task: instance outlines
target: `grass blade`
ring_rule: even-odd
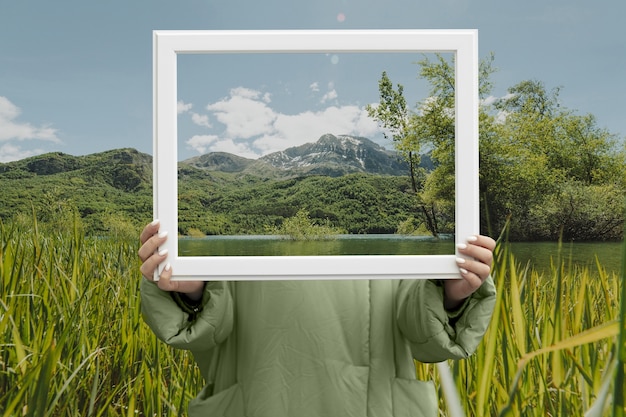
[[[619,316],[620,330],[618,338],[617,351],[617,368],[614,389],[613,412],[613,417],[624,417],[626,414],[626,401],[625,397],[626,385],[625,381],[626,365],[626,241],[622,245],[622,258],[620,278],[621,285],[620,308]],[[626,239],[626,224],[625,224],[624,233]]]

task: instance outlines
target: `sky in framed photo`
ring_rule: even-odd
[[[436,60],[435,53],[283,53],[261,54],[240,53],[236,54],[179,54],[178,59],[178,147],[179,159],[211,152],[227,152],[252,159],[306,143],[316,142],[323,134],[348,135],[367,138],[388,149],[393,149],[391,139],[385,136],[382,127],[369,116],[366,108],[368,104],[376,105],[379,100],[378,83],[384,70],[395,85],[401,84],[408,106],[417,111],[417,104],[428,97],[429,85],[416,76],[419,69],[417,62],[423,59]],[[213,75],[219,67],[232,68],[218,82]],[[453,53],[439,53],[441,57],[452,63]]]
[[[0,1],[0,163],[53,151],[81,155],[129,146],[152,154],[152,31],[172,29],[232,30],[265,29],[479,29],[479,57],[495,53],[494,97],[505,96],[507,88],[523,80],[541,80],[548,89],[562,87],[560,97],[564,106],[581,114],[594,113],[600,126],[623,138],[626,133],[626,119],[622,116],[626,103],[626,38],[621,20],[626,13],[626,3],[621,1],[539,0],[520,2],[487,0],[476,2],[466,0],[416,1],[327,0],[305,1],[269,0],[263,2],[198,0],[178,1],[154,0],[87,2],[75,0],[43,1]],[[317,65],[298,69],[299,84],[292,84],[293,97],[301,101],[307,94],[316,99],[317,110],[320,114],[332,107],[365,106],[368,99],[351,93],[348,84],[356,80],[337,78],[330,84],[331,71],[346,68],[351,61],[345,57],[321,57],[327,73]],[[235,97],[258,95],[266,106],[263,110],[282,115],[298,115],[297,105],[276,85],[239,85],[228,82],[219,98],[190,98],[181,105],[191,121],[189,137],[202,131],[203,124],[211,124],[209,105]],[[208,82],[217,86],[237,73],[231,66],[214,67]],[[262,71],[277,71],[270,61]],[[199,150],[190,148],[188,156]]]

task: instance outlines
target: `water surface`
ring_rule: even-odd
[[[311,256],[334,255],[442,255],[454,254],[454,243],[451,236],[435,239],[431,237],[398,235],[340,235],[330,240],[308,241],[295,241],[276,236],[213,236],[202,238],[180,238],[179,243],[179,256],[289,256],[300,255]],[[619,273],[621,265],[622,242],[599,242],[565,243],[561,245],[555,242],[511,242],[511,249],[517,261],[525,266],[528,262],[533,268],[543,272],[548,272],[552,263],[564,263],[571,266],[588,267],[592,272],[597,270],[596,261],[609,272]]]

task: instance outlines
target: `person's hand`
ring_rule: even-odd
[[[142,245],[138,252],[139,257],[142,262],[140,270],[143,276],[150,281],[154,281],[154,273],[159,264],[165,261],[167,257],[167,250],[157,252],[157,248],[161,246],[167,239],[167,232],[159,232],[160,223],[157,219],[144,227],[140,235],[140,241]],[[199,300],[202,296],[204,285],[204,281],[171,281],[172,273],[171,265],[167,262],[156,284],[161,290],[178,292],[186,295],[190,300]]]
[[[457,264],[461,273],[462,279],[450,279],[444,281],[444,293],[445,291],[444,306],[446,309],[451,310],[457,307],[480,287],[490,274],[493,257],[493,253],[496,243],[492,238],[485,236],[479,235],[469,237],[466,244],[457,244],[458,252],[467,258],[457,258]]]

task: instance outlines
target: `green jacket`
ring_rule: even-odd
[[[143,318],[158,337],[172,347],[191,350],[207,385],[189,405],[189,417],[382,417],[437,416],[437,398],[433,383],[416,380],[413,358],[423,362],[436,362],[469,357],[478,345],[489,323],[495,300],[494,282],[490,278],[455,313],[443,309],[443,288],[439,281],[419,280],[292,281],[210,282],[206,284],[200,311],[192,314],[179,298],[158,289],[155,284],[144,279],[141,285]]]

